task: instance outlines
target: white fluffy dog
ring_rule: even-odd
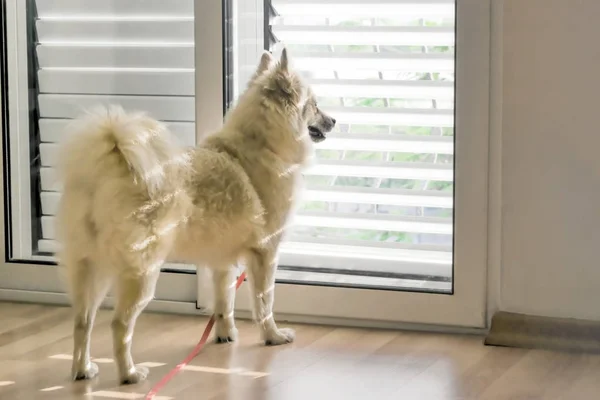
[[[98,367],[90,361],[90,335],[96,312],[108,289],[115,283],[116,306],[112,326],[115,358],[122,383],[135,383],[146,378],[148,369],[134,365],[131,354],[132,337],[137,317],[153,297],[161,266],[166,260],[208,265],[213,271],[215,291],[216,337],[219,342],[235,341],[237,333],[234,323],[234,266],[238,261],[245,264],[253,290],[255,316],[266,344],[277,345],[294,341],[294,330],[278,328],[273,318],[274,277],[277,266],[277,251],[285,224],[291,211],[302,168],[311,156],[312,144],[325,139],[325,134],[333,129],[336,121],[319,110],[312,91],[289,66],[287,53],[284,49],[280,61],[273,61],[268,53],[263,54],[257,70],[238,104],[228,115],[222,130],[210,136],[198,148],[186,149],[176,144],[163,124],[143,114],[128,114],[117,106],[96,111],[74,122],[73,133],[62,149],[60,173],[63,189],[57,221],[57,230],[61,244],[60,263],[66,272],[75,316],[72,379],[90,379],[98,373]]]

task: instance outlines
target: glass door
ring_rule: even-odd
[[[194,0],[126,0],[115,2],[87,0],[5,0],[2,16],[2,97],[3,113],[2,117],[4,198],[4,264],[0,268],[0,289],[32,290],[47,294],[62,294],[64,290],[55,267],[55,253],[59,245],[55,239],[54,219],[62,189],[56,179],[57,150],[64,137],[68,121],[99,104],[119,104],[128,110],[142,110],[167,123],[183,145],[192,146],[196,145],[195,69],[195,44]],[[172,264],[165,266],[165,277],[159,285],[158,295],[165,299],[195,301],[195,266]],[[38,295],[21,293],[24,297]]]
[[[475,0],[439,0],[427,1],[385,0],[368,2],[352,0],[270,0],[262,2],[232,1],[231,30],[235,95],[241,92],[263,48],[278,54],[285,45],[291,55],[293,65],[304,73],[318,95],[320,106],[339,121],[335,131],[317,146],[317,163],[305,173],[306,199],[295,216],[281,248],[274,309],[280,314],[377,321],[383,324],[402,322],[427,323],[480,327],[484,325],[486,246],[489,3]],[[248,296],[238,295],[238,310],[249,310]],[[199,303],[206,301],[203,284],[199,289]]]

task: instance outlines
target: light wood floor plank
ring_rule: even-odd
[[[353,399],[370,400],[388,399],[427,400],[584,400],[597,398],[600,391],[600,355],[483,346],[482,337],[440,334],[281,324],[297,329],[297,341],[287,346],[266,347],[261,343],[258,328],[249,321],[238,321],[240,336],[236,343],[219,345],[211,341],[191,364],[194,370],[186,370],[175,377],[159,394],[178,400],[259,400]],[[109,398],[85,394],[100,392],[141,397],[192,350],[203,331],[208,318],[145,313],[140,318],[135,332],[133,352],[137,363],[158,363],[150,372],[149,382],[124,387],[118,384],[115,364],[112,360],[111,311],[100,311],[92,341],[92,356],[107,361],[99,364],[100,376],[90,382],[70,382],[70,360],[49,358],[53,355],[70,355],[72,350],[72,323],[70,309],[61,307],[0,303],[0,382],[16,382],[0,387],[0,400],[27,399],[88,400]],[[46,387],[55,390],[43,392]]]

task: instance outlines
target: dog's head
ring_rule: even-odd
[[[276,63],[269,52],[264,52],[257,69],[249,84],[251,86],[257,83],[263,86],[266,91],[270,93],[270,97],[275,99],[281,104],[283,112],[297,115],[299,127],[303,132],[307,132],[313,142],[317,143],[326,139],[327,133],[331,132],[335,126],[336,120],[321,110],[318,106],[315,94],[305,80],[295,71],[291,68],[286,49],[283,49],[280,60]]]
[[[326,139],[326,134],[330,132],[335,126],[336,120],[322,111],[318,106],[316,97],[310,88],[308,88],[308,99],[303,108],[303,112],[304,118],[307,122],[308,132],[313,142],[317,143]]]

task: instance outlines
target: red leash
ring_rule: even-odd
[[[200,340],[196,346],[186,358],[166,375],[150,390],[146,396],[145,400],[152,400],[163,387],[179,372],[194,359],[203,348],[214,325],[215,321],[213,313],[208,323]],[[236,290],[240,287],[246,277],[246,273],[243,271],[237,280],[236,285]]]

